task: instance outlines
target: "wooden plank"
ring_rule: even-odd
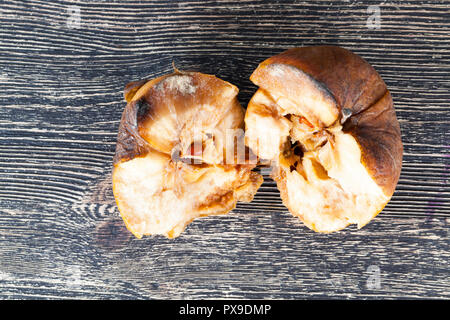
[[[141,1],[112,2],[98,1],[3,1],[0,5],[0,218],[0,298],[318,298],[450,298],[449,269],[450,173],[450,77],[450,4],[446,1],[393,1],[380,4],[376,1]],[[247,78],[260,61],[287,48],[315,44],[341,45],[363,56],[379,71],[392,93],[401,127],[405,151],[403,169],[395,195],[382,214],[360,231],[353,227],[331,235],[314,234],[290,215],[282,204],[274,182],[268,177],[251,204],[240,204],[229,216],[205,218],[194,222],[181,237],[171,241],[160,237],[136,240],[126,231],[119,217],[110,185],[110,174],[119,120],[124,106],[122,90],[127,82],[146,77],[155,77],[171,71],[173,60],[178,68],[214,74],[240,87],[239,99],[245,107],[256,88]],[[380,5],[381,24],[379,29],[368,29],[369,5]],[[79,9],[79,24],[73,15]],[[373,282],[379,272],[379,282]]]
[[[450,218],[432,216],[428,219],[382,215],[360,231],[353,228],[330,235],[316,234],[304,227],[286,212],[235,212],[226,216],[201,219],[190,225],[182,237],[172,240],[159,237],[138,240],[131,237],[116,213],[111,214],[101,204],[65,208],[62,219],[54,219],[60,211],[57,206],[39,207],[25,213],[22,207],[2,213],[0,268],[2,294],[4,298],[221,298],[356,298],[406,298],[448,298],[450,286],[448,274],[449,252],[448,235]],[[5,228],[4,215],[13,216],[15,224]],[[379,271],[379,285],[371,281]]]

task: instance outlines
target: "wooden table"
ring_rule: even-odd
[[[102,299],[195,298],[450,298],[449,248],[450,198],[450,109],[450,5],[449,1],[307,1],[87,1],[2,1],[0,7],[0,298],[98,298]],[[329,235],[313,233],[293,217],[282,204],[274,182],[267,178],[252,204],[241,204],[229,215],[196,220],[178,239],[170,240],[160,237],[133,238],[123,225],[113,198],[110,175],[119,121],[125,105],[122,94],[123,86],[130,81],[172,72],[172,60],[178,68],[214,74],[240,87],[239,99],[245,107],[256,88],[247,78],[260,61],[287,48],[316,44],[334,44],[353,50],[371,63],[383,77],[392,93],[401,127],[405,153],[402,174],[394,197],[382,213],[362,230],[352,227]]]

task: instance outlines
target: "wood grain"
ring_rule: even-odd
[[[31,1],[1,1],[0,9],[0,298],[105,298],[110,299],[193,298],[449,298],[450,148],[450,4],[446,1],[272,1]],[[330,44],[343,46],[361,55],[378,70],[390,89],[401,126],[405,152],[402,173],[395,195],[383,212],[365,228],[358,230],[353,227],[331,235],[314,234],[290,215],[282,204],[274,182],[268,177],[251,204],[241,204],[228,216],[204,218],[193,223],[180,238],[171,241],[160,237],[135,239],[125,230],[117,211],[111,189],[110,174],[118,126],[124,106],[122,90],[129,81],[158,76],[171,71],[172,60],[178,68],[214,74],[239,86],[239,101],[246,106],[256,87],[247,79],[260,61],[287,48],[316,44]],[[381,29],[368,29],[369,5],[380,5]],[[368,286],[373,270],[380,270],[380,287]],[[80,11],[79,25],[73,23],[72,5]]]

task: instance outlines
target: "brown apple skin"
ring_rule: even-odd
[[[138,81],[131,82],[127,84],[124,90],[124,97],[127,102],[127,104],[123,112],[119,126],[115,154],[113,160],[113,166],[120,162],[130,160],[140,156],[144,156],[149,150],[148,144],[141,136],[138,131],[139,126],[138,115],[140,104],[136,98],[141,98],[136,96],[137,91],[145,85],[149,84],[154,85],[170,75],[165,75],[150,81],[146,79]]]
[[[127,161],[146,154],[149,150],[147,144],[138,133],[138,125],[137,116],[138,104],[134,102],[129,102],[124,111],[120,122],[117,140],[115,156],[114,155],[113,164],[115,165],[120,162]]]
[[[343,124],[344,132],[352,134],[360,146],[362,153],[362,162],[377,183],[388,197],[392,196],[396,187],[401,171],[403,150],[400,127],[395,112],[391,96],[383,80],[374,68],[362,58],[348,50],[335,46],[310,46],[312,47],[293,48],[267,59],[259,65],[250,78],[252,82],[263,88],[269,77],[268,67],[279,64],[286,65],[296,68],[316,81],[317,87],[334,98],[340,115],[336,121],[341,121],[344,109],[351,114]]]
[[[385,194],[390,197],[393,195],[400,175],[402,165],[403,147],[401,140],[400,126],[397,120],[390,92],[386,91],[385,95],[369,108],[364,111],[349,118],[344,124],[343,130],[353,135],[361,147],[362,155],[362,162],[379,186],[383,188]]]

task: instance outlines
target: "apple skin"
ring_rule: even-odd
[[[400,127],[395,112],[391,95],[385,83],[375,69],[364,59],[348,50],[337,46],[308,46],[310,47],[293,48],[267,59],[260,64],[250,77],[252,82],[267,91],[276,90],[282,86],[289,86],[294,89],[298,83],[290,83],[290,79],[285,79],[278,86],[273,84],[273,78],[270,73],[270,67],[275,65],[293,68],[313,79],[314,86],[330,101],[330,109],[336,109],[338,113],[336,121],[343,119],[346,112],[346,120],[342,123],[343,131],[352,135],[361,147],[362,155],[362,162],[379,186],[383,188],[385,194],[390,198],[393,194],[401,172],[403,151]]]
[[[124,97],[127,103],[127,104],[123,112],[119,126],[115,154],[113,160],[113,164],[114,166],[121,162],[130,160],[140,156],[142,156],[149,152],[149,148],[148,144],[140,135],[138,131],[139,126],[138,119],[138,113],[140,105],[138,99],[142,96],[136,96],[137,91],[147,84],[153,85],[161,81],[169,75],[167,75],[151,80],[147,79],[131,82],[127,84],[124,90]]]

